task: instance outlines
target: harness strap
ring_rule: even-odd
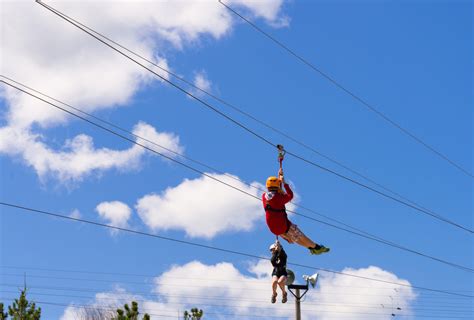
[[[286,209],[279,209],[273,208],[268,204],[266,204],[265,209],[266,211],[281,212],[286,212]]]

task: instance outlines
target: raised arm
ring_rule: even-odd
[[[275,249],[272,253],[271,262],[273,267],[276,267],[277,265],[278,252]]]
[[[293,192],[288,184],[283,180],[283,185],[286,192],[287,193],[283,195],[283,199],[285,204],[289,202],[293,199],[294,196]]]
[[[294,195],[288,183],[285,182],[283,171],[284,170],[280,169],[279,174],[279,178],[284,187],[286,194],[283,195],[283,200],[285,204],[291,201],[292,200]]]
[[[279,255],[280,260],[280,264],[281,266],[285,266],[286,268],[287,260],[287,256],[286,252],[282,249],[280,252],[280,257]]]

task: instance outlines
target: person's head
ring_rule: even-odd
[[[272,244],[269,248],[269,249],[272,253],[276,251],[280,251],[282,248],[282,247],[279,241],[276,241],[276,242]]]
[[[279,191],[281,186],[281,182],[278,178],[274,176],[269,176],[266,182],[266,186],[269,192],[277,192]]]

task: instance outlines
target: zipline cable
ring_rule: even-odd
[[[1,81],[7,85],[33,97],[49,105],[89,123],[116,136],[141,147],[145,149],[183,166],[193,171],[225,185],[231,188],[260,201],[260,198],[248,192],[219,179],[212,175],[197,169],[189,165],[175,159],[127,137],[93,121],[55,104],[27,91],[2,80]],[[457,264],[416,251],[372,235],[364,231],[363,233],[353,231],[338,226],[288,209],[287,211],[310,220],[323,224],[327,226],[359,236],[368,239],[410,252],[415,254],[459,269],[468,272],[474,272],[474,269]]]
[[[446,161],[469,177],[474,178],[473,174],[462,167],[442,153],[409,131],[380,111],[372,105],[362,98],[354,93],[338,82],[336,80],[294,51],[277,39],[259,27],[254,23],[220,0],[218,0],[219,3],[252,27],[290,54],[317,73],[360,103],[397,129],[439,157]]]
[[[306,149],[317,155],[322,157],[331,162],[386,191],[391,193],[404,200],[432,213],[434,212],[393,190],[377,182],[371,178],[349,167],[337,160],[324,154],[308,144],[293,137],[279,129],[259,119],[253,115],[232,104],[220,97],[202,88],[181,76],[167,69],[153,61],[115,41],[109,37],[91,28],[77,20],[63,13],[60,13],[72,21],[77,24],[98,36],[103,38],[124,50],[143,60],[175,78],[201,92],[218,102],[228,107],[250,119]]]
[[[245,181],[235,176],[228,174],[221,170],[191,158],[166,147],[146,138],[145,138],[119,126],[91,114],[55,98],[8,77],[0,74],[0,77],[4,78],[16,84],[21,86],[61,104],[93,119],[101,122],[141,140],[145,141],[194,163],[216,172],[227,176],[232,179],[240,182],[248,186],[256,189],[262,192],[266,192],[266,190]],[[346,227],[374,238],[376,238],[386,243],[396,244],[372,234],[328,216],[320,213],[312,209],[303,206],[299,204],[293,203],[293,205],[329,220],[337,223]],[[293,214],[299,215],[299,213],[290,210]]]
[[[255,185],[247,182],[233,175],[227,173],[221,170],[197,160],[190,158],[190,157],[159,144],[142,136],[136,134],[131,131],[91,114],[64,102],[24,84],[6,76],[0,74],[0,77],[41,95],[61,104],[91,118],[130,135],[138,139],[143,140],[182,158],[218,173],[224,175],[230,178],[262,192],[266,192],[266,190]],[[314,210],[293,202],[293,205],[316,215],[337,223],[361,233],[387,241],[377,236],[372,235],[356,227],[352,226]]]
[[[240,122],[234,119],[210,104],[171,81],[167,79],[149,67],[131,57],[105,41],[86,29],[71,20],[61,12],[46,4],[42,1],[36,0],[37,3],[74,26],[83,31],[110,48],[158,77],[163,81],[167,83],[191,98],[199,102],[204,106],[215,112],[229,121],[240,127],[244,130],[273,147],[277,149],[277,145],[272,142],[258,133],[250,129]],[[406,206],[444,222],[470,233],[474,235],[474,230],[452,221],[439,215],[413,205],[405,201],[396,198],[344,175],[335,172],[335,171],[315,163],[295,154],[295,153],[287,151],[287,153],[298,159],[329,173],[333,174],[347,181],[355,184],[368,190]]]
[[[269,261],[269,258],[260,256],[253,254],[204,244],[190,241],[177,239],[127,228],[120,227],[85,219],[77,218],[61,214],[29,207],[22,205],[1,201],[0,200],[0,205],[21,210],[72,221],[79,222],[129,233],[178,243],[201,248],[252,258],[262,260]],[[415,289],[463,297],[474,298],[474,295],[464,294],[443,290],[411,285],[410,284],[400,283],[374,278],[368,277],[317,267],[296,263],[288,263],[288,265],[323,272],[335,274],[371,281],[405,287],[410,287]]]

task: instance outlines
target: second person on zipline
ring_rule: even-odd
[[[263,207],[264,207],[266,214],[266,222],[271,232],[277,236],[280,236],[290,243],[296,243],[309,249],[311,254],[320,254],[328,252],[330,249],[322,245],[317,244],[309,238],[294,224],[288,219],[286,211],[285,204],[291,201],[293,197],[293,193],[289,185],[285,182],[283,172],[280,168],[279,177],[269,177],[266,182],[267,191],[262,196]],[[286,192],[283,192],[281,186],[282,184]]]

